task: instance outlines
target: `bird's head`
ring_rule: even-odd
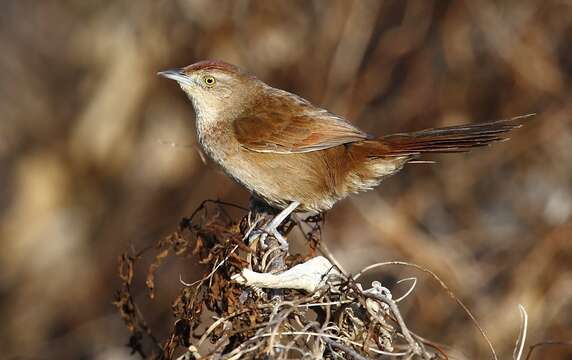
[[[255,95],[260,86],[261,82],[254,77],[244,72],[240,68],[222,61],[202,61],[183,68],[167,70],[157,74],[176,81],[191,100],[199,117],[211,118],[223,116],[228,117],[236,116],[249,104],[249,100]]]

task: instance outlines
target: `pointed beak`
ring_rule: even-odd
[[[158,72],[157,74],[166,78],[174,80],[182,84],[191,85],[192,85],[192,81],[191,78],[184,73],[184,69],[182,68],[178,68],[180,69],[172,69]]]

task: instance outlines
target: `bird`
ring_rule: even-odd
[[[315,105],[300,96],[271,86],[235,65],[219,60],[204,60],[185,67],[161,71],[159,75],[176,81],[192,103],[196,114],[196,128],[199,142],[204,152],[231,177],[251,192],[253,196],[281,211],[263,228],[284,246],[288,243],[276,228],[295,211],[322,213],[330,209],[339,201],[350,195],[371,190],[376,187],[386,178],[400,171],[408,162],[415,161],[422,155],[437,153],[461,153],[507,139],[506,134],[521,126],[532,114],[497,121],[436,128],[379,136],[366,133],[343,118]]]

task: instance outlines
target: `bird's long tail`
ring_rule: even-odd
[[[507,140],[507,133],[522,126],[524,122],[535,114],[529,114],[510,119],[469,125],[464,125],[430,129],[407,133],[394,134],[382,137],[379,140],[383,146],[383,151],[381,156],[412,156],[424,153],[453,153],[466,152],[473,148],[487,146],[496,142]]]

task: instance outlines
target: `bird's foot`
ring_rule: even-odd
[[[289,245],[287,241],[283,235],[278,231],[277,226],[269,226],[273,224],[271,223],[270,223],[262,229],[263,232],[259,241],[261,241],[261,245],[266,247],[265,243],[268,236],[269,235],[275,238],[279,244],[279,247],[283,250],[288,250]]]
[[[284,236],[278,231],[278,228],[282,223],[301,203],[294,201],[289,206],[284,209],[272,219],[269,223],[265,225],[262,229],[253,231],[253,235],[249,236],[250,243],[255,241],[259,241],[263,249],[269,248],[266,242],[269,235],[276,239],[279,245],[282,250],[288,250],[288,243]]]
[[[275,228],[271,228],[266,226],[261,229],[256,230],[252,232],[248,238],[248,244],[251,245],[255,243],[255,242],[259,242],[262,249],[265,250],[269,248],[268,241],[268,237],[271,236],[275,238],[281,250],[288,251],[288,243],[284,236]]]
[[[266,250],[268,247],[267,241],[266,241],[268,237],[268,233],[263,230],[265,229],[256,229],[251,232],[247,238],[247,242],[246,240],[247,245],[253,248],[255,247],[257,243],[260,243],[262,250]]]

